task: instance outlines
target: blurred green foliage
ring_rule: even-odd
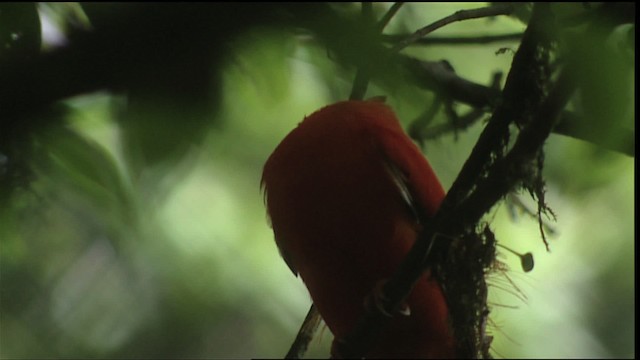
[[[262,165],[275,146],[304,117],[323,105],[348,97],[355,68],[341,65],[323,43],[306,31],[270,24],[251,27],[225,40],[216,57],[185,57],[172,64],[179,68],[159,74],[152,65],[128,91],[94,91],[72,97],[34,114],[39,125],[20,140],[26,152],[20,154],[31,174],[16,181],[0,211],[0,358],[223,358],[284,356],[311,302],[302,283],[293,277],[276,251],[259,187]],[[503,204],[487,216],[500,241],[517,250],[534,252],[537,267],[529,275],[520,272],[517,257],[503,256],[511,271],[492,275],[491,301],[494,306],[491,327],[497,357],[634,357],[634,159],[564,136],[552,135],[546,143],[547,202],[558,216],[550,254],[544,251],[536,220],[521,214],[514,217]],[[585,66],[581,96],[575,104],[603,126],[596,131],[617,141],[610,125],[632,128],[634,62],[600,49],[586,54]],[[513,53],[497,51],[502,48],[517,49],[517,41],[484,44],[420,46],[407,52],[427,60],[449,60],[459,76],[487,85],[494,71],[508,72]],[[426,143],[425,151],[446,189],[451,185],[483,126],[478,123],[464,132],[444,136]],[[387,80],[372,84],[366,96],[385,95],[405,125],[422,113],[433,95],[406,84],[403,79]],[[402,35],[457,11],[478,4],[405,4],[384,32]],[[517,18],[501,17],[453,23],[434,34],[440,36],[505,34],[525,29]],[[79,8],[39,7],[41,17],[73,35],[69,17],[85,16]],[[130,10],[126,5],[83,6],[94,28]],[[327,329],[311,345],[309,357],[327,357],[331,336]],[[13,168],[17,154],[0,152],[0,177]],[[1,34],[15,32],[16,26],[34,27],[34,6],[24,19]],[[342,15],[359,16],[358,4],[334,5]],[[379,3],[372,6],[378,17],[391,5]],[[6,5],[1,5],[0,18],[5,21]],[[178,51],[190,51],[191,44],[182,44]],[[622,49],[613,35],[613,49]],[[534,210],[526,194],[519,195]],[[166,23],[168,37],[173,24]],[[443,113],[436,120],[447,121]]]

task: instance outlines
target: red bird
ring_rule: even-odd
[[[421,228],[413,207],[418,204],[428,216],[434,215],[446,194],[423,154],[403,131],[393,111],[381,101],[344,101],[322,108],[304,119],[278,146],[265,164],[262,181],[276,242],[284,259],[293,272],[300,275],[325,322],[336,338],[342,338],[351,330],[364,310],[365,299],[380,282],[392,275],[411,248]],[[439,358],[455,356],[453,336],[448,319],[448,308],[440,286],[426,271],[406,301],[410,311],[409,315],[396,314],[366,356],[370,358]]]

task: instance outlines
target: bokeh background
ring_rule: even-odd
[[[174,99],[165,94],[142,99],[135,94],[104,90],[71,97],[60,104],[59,121],[32,135],[30,142],[36,150],[28,162],[33,174],[27,186],[18,186],[0,210],[0,358],[271,358],[284,356],[311,302],[302,283],[292,275],[279,257],[268,222],[259,185],[263,163],[278,143],[305,116],[325,105],[348,97],[356,70],[339,64],[325,46],[308,33],[271,26],[243,30],[225,43],[225,57],[210,66],[218,70],[208,79],[211,108],[168,106]],[[551,135],[546,144],[547,202],[557,216],[557,221],[548,220],[551,252],[546,251],[535,219],[503,203],[486,216],[500,243],[522,252],[533,252],[537,266],[529,274],[520,270],[518,258],[505,252],[500,258],[511,270],[491,276],[490,299],[493,306],[490,326],[496,358],[635,357],[634,237],[634,158],[561,135]],[[515,40],[488,44],[416,46],[407,52],[426,60],[448,60],[460,76],[487,85],[494,71],[507,72],[518,44]],[[484,125],[480,122],[467,130],[429,141],[423,148],[446,189],[451,185]],[[76,4],[39,4],[43,52],[67,45],[68,24],[91,27],[91,12]],[[384,33],[405,34],[461,9],[482,6],[478,3],[405,4]],[[366,96],[384,95],[406,127],[434,96],[400,81],[392,86],[372,86]],[[522,32],[526,26],[516,18],[500,17],[455,23],[437,31],[433,36],[473,36]],[[634,59],[620,70],[628,80],[610,97],[634,99]],[[332,334],[325,328],[312,343],[308,357],[327,357]],[[632,100],[618,123],[633,130],[635,110]],[[111,14],[128,11],[124,5],[105,4],[101,11]],[[343,13],[359,13],[359,3],[338,6]],[[529,208],[536,209],[528,194],[515,194]],[[391,4],[373,4],[374,13],[381,15]],[[179,147],[167,149],[176,137],[184,140]],[[169,129],[156,119],[176,121]],[[601,64],[605,73],[611,64]],[[189,123],[184,117],[199,119]]]

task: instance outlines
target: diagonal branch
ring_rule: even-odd
[[[321,322],[321,317],[315,305],[312,304],[304,320],[294,341],[284,359],[298,359],[302,357],[306,351],[310,342],[313,338],[315,333]]]
[[[506,195],[528,175],[528,165],[533,161],[559,119],[559,115],[575,90],[576,85],[570,73],[563,72],[546,100],[541,105],[532,122],[521,131],[513,147],[505,157],[492,165],[488,172],[488,176],[477,184],[473,192],[456,206],[447,217],[448,221],[442,221],[443,225],[438,226],[443,233],[456,233],[461,225],[475,223],[498,201]]]

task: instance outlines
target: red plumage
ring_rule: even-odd
[[[380,281],[392,275],[415,241],[420,228],[410,202],[420,206],[428,217],[436,212],[445,194],[436,176],[422,153],[403,131],[393,111],[383,103],[372,101],[344,101],[323,108],[304,119],[278,146],[265,164],[262,181],[265,190],[267,205],[277,244],[288,265],[301,276],[325,322],[337,339],[348,333],[364,310],[364,299]],[[366,357],[427,358],[451,357],[455,355],[452,335],[448,320],[448,310],[440,285],[425,272],[406,301],[412,313],[408,316],[396,315]]]

